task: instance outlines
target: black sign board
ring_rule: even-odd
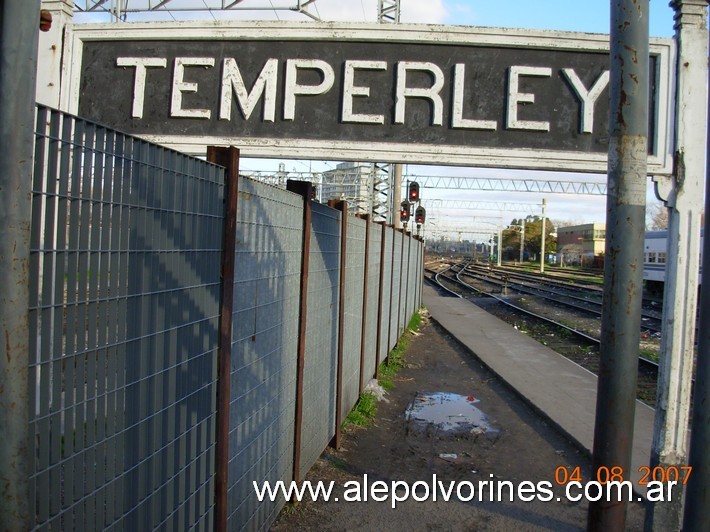
[[[263,25],[217,32],[194,26],[171,32],[154,24],[143,29],[108,34],[94,31],[76,33],[73,75],[77,114],[128,132],[200,152],[205,144],[236,144],[247,154],[260,155],[539,168],[567,170],[607,171],[609,54],[602,36],[572,34],[492,31],[443,27],[348,25],[339,30],[332,25]],[[650,163],[661,167],[665,164],[670,43],[656,47],[650,59],[652,73],[650,127]]]

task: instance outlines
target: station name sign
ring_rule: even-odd
[[[208,144],[240,146],[244,155],[384,161],[605,172],[608,146],[609,92],[608,38],[598,35],[402,25],[277,24],[270,22],[245,26],[147,25],[111,26],[110,34],[96,26],[75,31],[71,59],[71,106],[80,116],[190,152],[201,153]],[[654,43],[651,57],[650,166],[659,174],[667,164],[671,42]]]

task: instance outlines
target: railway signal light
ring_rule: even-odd
[[[426,212],[424,208],[425,207],[418,206],[415,212],[415,222],[418,224],[422,224],[425,222]]]
[[[410,182],[408,192],[408,198],[410,202],[416,202],[420,200],[419,184],[416,182]]]
[[[408,222],[410,217],[410,206],[409,202],[405,201],[404,200],[401,204],[400,215],[400,220],[404,223]]]

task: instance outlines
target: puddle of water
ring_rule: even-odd
[[[485,414],[473,404],[479,402],[475,397],[443,392],[437,392],[428,394],[418,394],[405,412],[407,420],[418,426],[435,425],[440,431],[462,433],[474,433],[478,434],[495,432],[499,430],[491,426]]]

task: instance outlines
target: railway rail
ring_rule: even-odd
[[[493,299],[515,312],[537,321],[542,322],[558,330],[566,331],[566,334],[571,335],[579,341],[587,345],[593,345],[597,350],[601,342],[595,337],[559,321],[532,311],[514,303],[508,298],[473,286],[461,279],[463,273],[467,276],[466,267],[470,264],[470,260],[451,265],[440,271],[425,269],[430,275],[430,280],[448,293],[461,297],[465,297],[455,287]],[[655,382],[658,370],[658,363],[639,354],[639,370],[653,382],[649,386],[655,394]]]

